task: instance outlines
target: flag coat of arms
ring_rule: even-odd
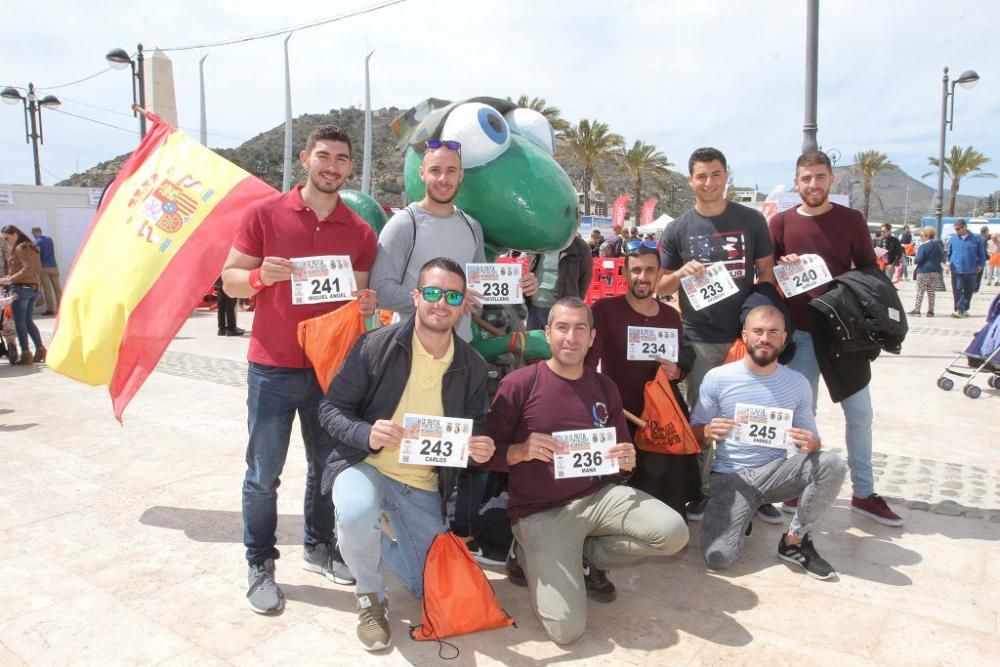
[[[275,189],[212,152],[149,112],[152,127],[105,193],[67,280],[47,361],[49,367],[59,373],[91,385],[108,385],[116,418],[121,420],[123,411],[158,362],[164,350],[219,275],[237,229],[242,211],[252,202],[275,193]]]

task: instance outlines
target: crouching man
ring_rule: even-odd
[[[696,436],[705,444],[715,443],[717,448],[711,476],[711,491],[702,526],[702,548],[707,565],[715,570],[729,567],[740,557],[753,515],[760,505],[798,497],[798,507],[778,546],[778,557],[801,568],[813,578],[828,579],[835,575],[834,569],[816,552],[810,532],[838,494],[848,468],[838,455],[822,451],[812,410],[812,393],[806,377],[776,362],[787,340],[785,317],[776,307],[765,305],[754,308],[748,314],[741,334],[748,351],[745,359],[713,369],[705,377],[691,421]],[[787,448],[792,448],[795,454],[786,459]]]
[[[515,539],[508,570],[512,583],[528,586],[532,606],[549,637],[560,645],[572,642],[585,633],[588,599],[609,603],[616,598],[616,590],[603,571],[633,564],[644,557],[673,555],[688,543],[688,529],[683,519],[667,505],[640,490],[617,484],[633,472],[636,459],[623,414],[620,395],[613,381],[584,366],[584,359],[594,340],[593,317],[587,305],[577,297],[561,298],[550,310],[545,333],[553,355],[548,361],[516,370],[503,378],[487,419],[489,433],[497,443],[497,452],[489,467],[509,470],[509,514]],[[618,473],[606,474],[608,461],[616,462]]]
[[[422,575],[427,552],[436,535],[446,531],[445,506],[458,468],[401,463],[400,445],[404,435],[404,414],[465,418],[473,421],[468,450],[472,462],[485,463],[494,453],[493,441],[484,435],[487,368],[482,358],[452,331],[462,313],[466,287],[464,270],[449,258],[435,258],[422,265],[413,295],[415,314],[402,323],[370,332],[357,341],[320,405],[320,421],[336,442],[322,481],[324,490],[332,488],[341,552],[357,579],[358,637],[367,651],[381,650],[390,645],[386,590],[382,574],[386,568],[395,573],[414,596],[422,598]],[[387,517],[393,540],[382,531],[381,516]]]

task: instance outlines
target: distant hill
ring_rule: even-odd
[[[919,224],[921,217],[933,215],[935,187],[912,177],[900,169],[880,171],[874,180],[874,185],[869,214],[870,222],[888,222],[894,224]],[[855,180],[851,202],[852,207],[861,210],[863,203],[863,188],[860,177],[852,174],[850,165],[835,167],[836,182],[833,192],[849,195],[850,183]],[[980,197],[959,194],[956,201],[956,215],[971,215]],[[945,185],[944,202],[946,216],[950,192],[948,188],[949,181],[946,177]],[[879,195],[884,208],[879,206],[875,193]],[[907,197],[910,203],[907,208]],[[928,166],[928,171],[934,169]]]
[[[880,207],[876,198],[872,197],[870,216],[872,222],[886,221],[901,225],[908,209],[907,223],[913,224],[933,210],[934,188],[900,170],[880,171],[875,180],[875,190],[881,198],[884,209]],[[374,197],[382,204],[401,205],[405,203],[402,173],[403,161],[390,130],[390,122],[403,111],[395,107],[373,110],[372,180]],[[284,138],[283,123],[252,138],[236,148],[213,150],[278,189],[281,187]],[[360,189],[364,113],[362,109],[352,107],[321,114],[305,114],[293,120],[293,183],[305,177],[296,156],[311,130],[317,125],[331,123],[342,126],[352,138],[356,163],[355,173],[346,187]],[[670,160],[681,167],[681,171],[673,171],[661,183],[643,182],[642,199],[657,198],[656,217],[665,212],[675,217],[693,205],[694,200],[683,171],[685,157],[666,152]],[[623,192],[634,196],[634,183],[612,163],[597,166],[594,188],[604,193],[604,204],[609,208],[614,198]],[[57,184],[67,186],[104,187],[113,179],[127,158],[126,154],[101,163]],[[850,182],[861,180],[850,173],[850,166],[835,167],[837,182],[833,192],[848,194]],[[559,161],[579,190],[583,169],[572,157],[560,156]],[[958,195],[956,215],[971,215],[979,197]],[[853,189],[852,206],[861,209],[863,193],[859,182]],[[629,217],[633,215],[637,204],[633,200],[629,208]],[[600,212],[600,205],[592,201],[592,213]],[[909,185],[909,206],[907,210],[907,185]]]

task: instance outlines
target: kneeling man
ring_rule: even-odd
[[[618,484],[630,475],[637,461],[623,414],[621,398],[614,382],[584,365],[584,359],[594,340],[593,317],[589,307],[576,296],[558,300],[550,310],[545,333],[553,355],[548,361],[513,371],[502,380],[487,419],[489,433],[497,443],[497,452],[489,467],[509,471],[509,513],[515,540],[508,568],[513,583],[528,586],[532,607],[550,638],[562,645],[580,638],[586,627],[586,598],[609,603],[616,598],[615,588],[603,573],[606,569],[634,564],[643,557],[673,555],[686,545],[689,531],[683,519],[664,503],[637,489]]]
[[[822,451],[812,410],[812,397],[809,383],[804,376],[776,362],[787,340],[785,317],[776,307],[763,305],[749,311],[741,334],[748,351],[745,359],[713,369],[705,377],[691,421],[696,436],[708,446],[714,440],[717,448],[711,476],[711,492],[702,525],[702,549],[709,568],[722,569],[733,565],[742,552],[750,521],[760,505],[798,497],[798,507],[778,547],[778,558],[803,568],[812,578],[827,579],[835,575],[834,569],[815,551],[810,534],[816,524],[838,494],[846,473],[846,464],[835,454]],[[795,453],[786,459],[789,447]]]
[[[491,438],[484,436],[487,368],[482,358],[452,330],[462,313],[466,286],[464,270],[449,258],[435,258],[422,266],[413,295],[415,314],[406,321],[367,333],[357,341],[321,403],[320,420],[336,441],[323,478],[324,492],[332,488],[341,553],[357,579],[358,637],[367,651],[381,650],[390,645],[386,590],[381,571],[391,569],[413,595],[422,597],[422,577],[426,555],[435,536],[446,531],[445,512],[447,497],[455,483],[457,468],[401,463],[400,447],[404,434],[404,414],[472,419],[469,456],[475,463],[484,463],[495,453]],[[388,519],[393,537],[387,536],[380,527],[383,514]],[[450,456],[451,444],[446,441],[447,451],[435,451],[435,455]],[[468,424],[460,424],[462,433]]]

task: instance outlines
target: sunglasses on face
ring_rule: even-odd
[[[457,152],[461,154],[461,143],[457,141],[432,139],[426,141],[425,144],[427,149],[435,150],[443,147]]]
[[[629,253],[638,251],[643,248],[647,248],[652,250],[656,250],[658,244],[654,241],[650,241],[635,239],[628,241],[625,245],[625,250]]]
[[[464,300],[464,293],[457,290],[447,290],[437,287],[428,286],[417,288],[424,300],[431,303],[435,303],[441,300],[443,295],[446,303],[451,306],[460,306]]]

